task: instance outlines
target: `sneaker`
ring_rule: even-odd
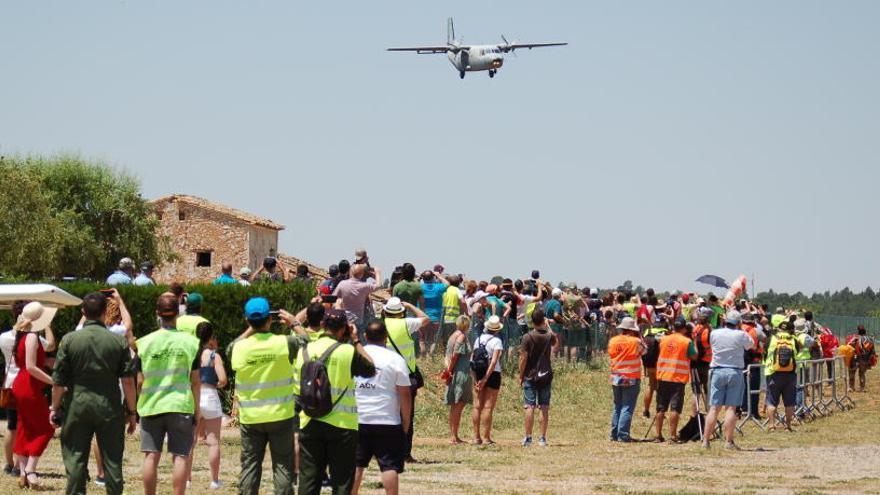
[[[538,444],[539,446],[543,447],[547,447],[548,445],[545,437],[540,437]]]
[[[650,442],[653,443],[665,443],[665,439],[662,435],[652,439]]]
[[[187,480],[189,481],[186,481],[186,488],[188,491],[191,487],[191,480]]]
[[[17,467],[13,467],[10,474],[15,477],[20,477],[21,473],[20,469]]]
[[[741,451],[741,448],[734,443],[732,442],[727,442],[724,447],[726,450],[737,451]]]
[[[211,490],[217,490],[222,488],[223,487],[223,483],[219,480],[215,480],[210,483],[209,488]]]
[[[650,414],[649,410],[645,409],[643,412],[643,417],[646,418],[650,418]]]
[[[703,441],[701,447],[706,450],[709,450],[710,448],[710,443],[707,441]]]
[[[9,475],[11,475],[12,474],[13,466],[8,464],[3,469],[4,474]]]
[[[95,484],[98,486],[105,486],[106,484],[104,477],[96,476],[94,480],[94,484]]]
[[[525,447],[530,447],[532,444],[532,437],[528,436],[527,436],[523,439],[522,444],[522,446]]]

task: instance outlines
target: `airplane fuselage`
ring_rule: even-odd
[[[456,52],[450,51],[447,54],[450,61],[457,70],[461,72],[484,71],[494,71],[498,69],[503,65],[504,59],[502,50],[496,45],[471,45],[468,50],[460,50]]]

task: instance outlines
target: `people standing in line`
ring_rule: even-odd
[[[792,325],[787,321],[781,321],[779,330],[769,338],[764,366],[764,371],[767,383],[767,389],[765,397],[766,413],[769,423],[769,431],[776,430],[779,425],[776,411],[781,399],[785,406],[785,430],[792,431],[791,425],[795,410],[797,386],[796,363],[800,344],[791,332]]]
[[[116,271],[109,275],[106,281],[107,285],[113,286],[120,285],[131,285],[135,274],[135,267],[134,262],[131,258],[125,257],[120,260]]]
[[[221,265],[221,275],[216,278],[212,283],[213,285],[236,284],[237,282],[232,275],[233,271],[233,267],[231,263],[226,262]]]
[[[744,353],[753,348],[755,344],[748,335],[740,329],[741,315],[737,310],[731,310],[724,316],[725,326],[713,330],[710,337],[713,356],[710,366],[710,382],[709,411],[704,432],[714,432],[719,416],[723,411],[725,415],[722,428],[725,440],[725,448],[729,450],[741,450],[734,442],[734,436],[736,424],[736,409],[742,402],[744,383],[743,371],[745,366]],[[703,447],[708,449],[710,445],[708,434],[703,441]]]
[[[532,445],[532,437],[536,408],[541,411],[540,436],[537,444],[543,447],[547,446],[547,435],[553,373],[551,361],[552,348],[557,344],[557,337],[551,330],[545,319],[543,311],[539,309],[532,312],[531,317],[534,328],[523,337],[520,347],[519,368],[519,374],[518,381],[523,390],[524,418],[524,424],[525,436],[522,442],[523,447],[528,447]]]
[[[409,303],[402,302],[399,298],[391,297],[383,307],[383,320],[387,331],[388,337],[386,346],[401,355],[406,362],[411,377],[421,374],[416,361],[415,346],[419,331],[430,321],[426,313]],[[406,462],[412,463],[416,462],[412,455],[412,444],[414,433],[414,421],[410,421],[407,432],[406,453]],[[417,384],[413,384],[410,396],[411,409],[415,415],[415,402],[418,388]],[[415,314],[414,318],[406,317],[406,313]]]
[[[140,267],[140,273],[134,279],[132,283],[136,286],[144,286],[155,285],[155,280],[153,279],[153,275],[155,267],[153,263],[149,261],[144,261]]]
[[[295,329],[297,336],[277,335],[271,332],[272,321],[269,302],[263,297],[253,297],[244,305],[244,316],[249,326],[243,334],[230,345],[228,353],[232,369],[235,373],[235,394],[238,402],[241,442],[239,492],[243,495],[255,495],[259,493],[263,461],[268,443],[272,461],[274,491],[275,495],[292,495],[295,481],[294,467],[295,393],[296,356],[309,340],[295,317],[286,311],[280,309],[278,317],[281,322]]]
[[[14,327],[0,334],[0,350],[3,354],[5,366],[5,372],[2,385],[4,400],[8,403],[4,405],[7,422],[7,433],[4,439],[4,452],[6,464],[4,468],[4,474],[20,477],[19,463],[13,452],[13,447],[17,435],[18,417],[11,389],[16,377],[21,369],[16,365],[15,352],[18,331]],[[11,307],[12,321],[16,322],[28,301],[14,301]],[[41,337],[41,343],[45,348],[49,343]]]
[[[178,316],[176,322],[176,329],[196,338],[196,329],[199,324],[210,321],[201,315],[204,301],[203,296],[199,293],[194,292],[187,295],[186,300],[186,314]]]
[[[338,495],[349,495],[353,487],[355,474],[355,459],[358,436],[358,417],[354,377],[372,377],[376,372],[376,368],[360,342],[355,325],[349,324],[344,312],[330,309],[325,316],[322,336],[299,351],[296,363],[297,374],[301,376],[306,351],[310,360],[324,359],[332,397],[333,407],[329,413],[320,417],[311,417],[304,411],[300,413],[301,435],[300,481],[298,487],[298,495],[318,495],[321,491],[325,471],[329,468],[331,490]]]
[[[856,334],[847,340],[850,345],[854,349],[854,353],[849,370],[850,382],[850,387],[855,389],[855,375],[858,371],[859,385],[859,392],[866,392],[866,371],[876,365],[877,357],[874,339],[868,335],[864,325],[859,325]]]
[[[148,495],[156,495],[158,480],[158,467],[164,445],[167,437],[169,455],[173,455],[172,488],[174,495],[182,495],[186,492],[187,471],[187,458],[191,452],[195,436],[195,429],[200,414],[199,407],[200,387],[198,351],[200,343],[196,337],[177,329],[178,301],[173,295],[165,293],[157,299],[156,312],[162,325],[159,329],[137,340],[140,364],[138,379],[140,394],[137,405],[137,412],[140,417],[141,450],[144,454],[142,473],[144,493]]]
[[[211,480],[209,489],[213,490],[221,488],[220,471],[221,454],[220,450],[223,409],[218,390],[224,388],[228,382],[226,372],[222,358],[217,354],[218,340],[214,332],[214,325],[209,322],[201,322],[196,329],[196,333],[199,340],[199,365],[200,387],[199,408],[200,416],[196,431],[195,443],[187,462],[188,483],[192,482],[192,465],[196,446],[199,438],[205,438],[208,449],[208,457]]]
[[[54,315],[54,309],[46,309],[40,302],[30,302],[23,307],[14,327],[16,332],[13,358],[19,370],[12,384],[11,391],[15,401],[18,421],[13,453],[18,458],[19,478],[19,487],[40,488],[37,471],[38,463],[54,433],[54,429],[49,420],[50,408],[44,392],[47,385],[53,385],[52,379],[44,370],[46,366],[46,352],[53,352],[56,347],[54,335],[49,325]],[[45,329],[45,347],[37,334]]]
[[[610,361],[610,382],[612,389],[614,403],[611,421],[610,441],[627,443],[632,441],[630,431],[631,423],[639,393],[642,367],[641,357],[647,352],[647,348],[640,335],[640,330],[634,318],[628,316],[622,318],[616,329],[618,333],[609,340],[608,347],[608,353]]]
[[[690,380],[691,362],[697,359],[697,350],[692,340],[685,335],[688,329],[684,318],[677,318],[674,323],[673,333],[659,339],[659,353],[657,363],[657,377],[658,381],[655,425],[656,429],[655,443],[665,441],[662,432],[664,420],[669,410],[669,428],[671,441],[679,443],[678,430],[679,417],[684,407],[685,389]]]
[[[502,369],[501,358],[504,349],[502,341],[498,335],[504,328],[498,315],[492,315],[486,321],[483,334],[478,337],[474,344],[474,356],[481,347],[488,355],[488,366],[482,376],[474,375],[474,393],[476,400],[473,408],[472,421],[476,444],[494,445],[495,441],[491,437],[492,424],[494,411],[501,386],[502,378],[501,373]]]
[[[458,436],[464,406],[473,403],[473,381],[470,370],[469,360],[472,350],[468,337],[468,332],[471,325],[470,318],[464,315],[459,315],[456,320],[454,332],[449,336],[446,347],[444,376],[446,380],[445,404],[450,407],[449,418],[449,430],[452,444],[456,445],[466,443]]]
[[[128,434],[134,433],[136,426],[136,390],[134,379],[136,372],[128,341],[123,335],[109,331],[105,324],[109,299],[97,291],[84,297],[81,310],[85,321],[81,329],[64,336],[60,343],[52,376],[54,383],[52,393],[52,423],[61,428],[60,441],[67,480],[66,491],[68,495],[83,494],[87,492],[89,451],[94,438],[101,447],[100,458],[96,457],[99,473],[108,495],[121,495],[124,491],[123,472],[122,468],[124,453],[126,424]],[[114,290],[113,299],[122,301]]]
[[[355,377],[358,418],[358,437],[356,455],[356,472],[352,494],[357,495],[363,479],[364,473],[372,458],[376,458],[381,474],[382,483],[387,495],[397,495],[399,491],[399,474],[403,472],[407,439],[406,435],[412,418],[409,370],[403,357],[386,347],[388,333],[383,321],[375,321],[368,325],[365,334],[367,345],[363,348],[373,361],[376,371],[373,377]]]
[[[421,274],[422,304],[421,309],[427,314],[430,320],[428,324],[423,327],[421,332],[422,336],[422,341],[420,349],[427,354],[433,354],[436,349],[436,343],[437,337],[441,324],[441,317],[443,310],[443,295],[449,286],[448,282],[443,276],[431,271],[426,271]]]

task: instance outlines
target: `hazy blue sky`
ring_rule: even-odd
[[[880,1],[717,1],[659,2],[310,2],[58,2],[11,1],[0,3],[0,154],[71,151],[123,167],[141,177],[146,197],[179,192],[207,197],[285,223],[281,250],[326,265],[367,246],[375,263],[386,268],[409,259],[420,268],[437,263],[482,278],[499,273],[522,276],[539,267],[547,278],[611,287],[627,279],[661,288],[700,288],[691,281],[703,273],[756,275],[758,289],[804,290],[880,285],[877,187],[880,146]],[[445,18],[451,15],[466,43],[497,42],[502,34],[521,41],[568,41],[571,46],[518,52],[491,81],[485,73],[470,73],[463,82],[444,56],[384,52],[387,46],[445,42]]]

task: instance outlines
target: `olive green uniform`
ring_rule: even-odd
[[[60,344],[52,377],[55,385],[68,388],[62,400],[64,419],[60,435],[60,440],[67,479],[66,494],[85,494],[88,474],[88,461],[92,439],[95,435],[103,456],[107,494],[113,495],[123,494],[123,481],[122,466],[124,447],[125,414],[119,383],[120,378],[133,376],[135,372],[126,339],[110,332],[98,321],[87,321],[82,329],[65,335]]]

